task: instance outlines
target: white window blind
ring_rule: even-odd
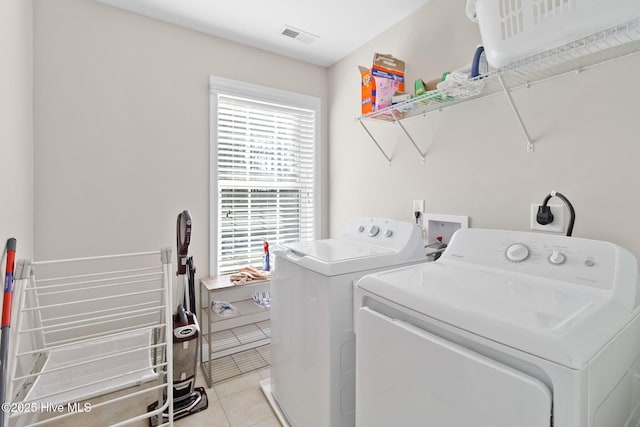
[[[227,274],[247,265],[262,266],[263,244],[265,240],[271,244],[311,240],[315,237],[316,163],[316,110],[219,93],[213,93],[217,98],[215,137],[217,156],[217,199],[218,203],[217,246],[217,274]]]

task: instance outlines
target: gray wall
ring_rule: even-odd
[[[215,75],[298,92],[320,97],[326,109],[326,69],[234,43],[87,0],[35,0],[35,119],[36,139],[35,143],[36,257],[42,259],[147,250],[175,245],[175,222],[178,212],[189,208],[194,221],[191,252],[195,259],[199,277],[208,275],[209,253],[209,75]],[[325,140],[328,133],[326,128],[321,131]]]
[[[14,237],[18,239],[17,257],[27,259],[33,257],[33,72],[33,4],[31,0],[2,0],[0,4],[0,156],[2,163],[0,189],[0,245],[4,248],[7,238]],[[0,268],[4,272],[4,263]]]
[[[534,153],[527,153],[525,141],[504,96],[498,95],[454,106],[441,112],[409,119],[404,122],[421,148],[429,151],[424,164],[397,125],[372,123],[371,129],[386,150],[394,154],[390,167],[354,118],[360,115],[358,65],[370,65],[374,52],[391,53],[407,62],[407,80],[410,91],[416,78],[430,79],[470,62],[476,47],[481,41],[477,26],[465,18],[465,0],[433,0],[423,8],[331,67],[329,71],[330,165],[330,233],[335,235],[351,216],[370,215],[411,220],[412,199],[425,199],[427,212],[470,216],[470,225],[474,227],[529,230],[530,203],[539,203],[552,190],[560,191],[572,201],[577,212],[574,236],[607,240],[620,244],[640,256],[640,203],[635,186],[640,182],[638,135],[640,131],[637,102],[640,97],[640,86],[636,83],[640,57],[636,56],[594,68],[579,74],[572,74],[516,92],[513,97],[532,136],[536,140]]]

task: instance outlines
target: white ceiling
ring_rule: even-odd
[[[96,0],[103,3],[230,40],[326,67],[333,64],[427,3],[429,0],[231,0]],[[285,25],[319,36],[313,42],[307,43],[280,35]]]

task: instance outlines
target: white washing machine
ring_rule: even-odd
[[[438,261],[369,275],[357,281],[355,289],[356,365],[356,425],[362,427],[390,426],[497,427],[634,427],[640,425],[640,327],[638,301],[638,272],[636,259],[628,251],[611,243],[553,235],[494,230],[462,229],[455,234],[446,252]]]
[[[263,389],[275,399],[276,411],[284,414],[285,422],[296,427],[343,427],[355,425],[355,337],[353,331],[353,281],[368,273],[396,266],[426,262],[425,250],[421,230],[413,223],[375,218],[353,218],[339,238],[288,245],[285,250],[275,252],[276,264],[271,280],[271,345],[272,359],[270,384],[263,384]]]

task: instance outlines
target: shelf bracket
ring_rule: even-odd
[[[386,159],[389,165],[391,165],[391,157],[388,156],[379,144],[378,142],[366,126],[363,121],[363,120],[359,119],[359,121],[362,126],[371,139],[375,144],[379,150]]]
[[[501,75],[502,74],[497,74],[497,78],[502,87],[503,90],[511,107],[522,130],[525,136],[527,143],[527,152],[534,152],[534,146],[531,138],[527,130],[516,106],[507,87],[506,86]]]
[[[395,112],[392,109],[390,112],[395,122],[399,125],[414,147],[419,154],[420,154],[422,163],[424,163],[425,162],[426,152],[424,153],[422,152],[409,133],[401,122],[396,116]]]

